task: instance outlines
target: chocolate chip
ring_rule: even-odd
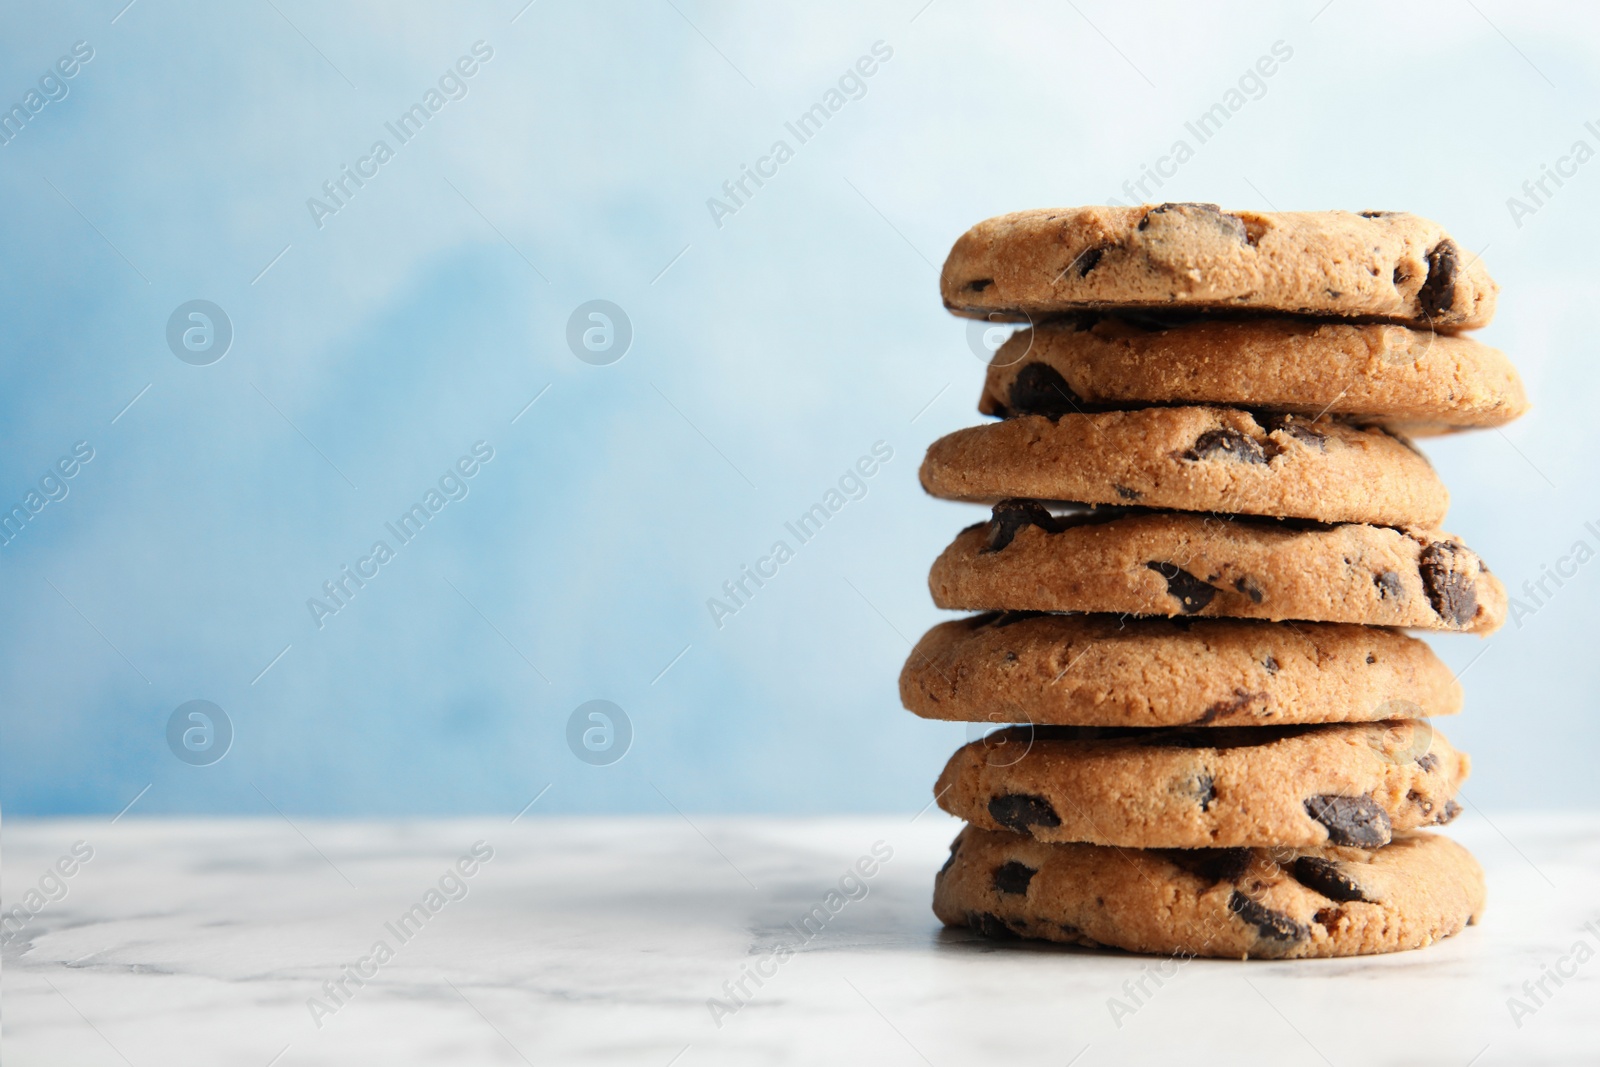
[[[1416,762],[1421,769],[1426,773],[1431,773],[1439,767],[1440,762],[1436,754],[1430,752],[1416,758]]]
[[[1370,665],[1376,663],[1377,659],[1375,655],[1370,652],[1366,657],[1366,663]]]
[[[1369,796],[1320,795],[1309,798],[1304,805],[1308,815],[1326,828],[1330,842],[1336,845],[1370,848],[1374,848],[1387,844],[1393,835],[1389,815]]]
[[[967,917],[968,925],[971,929],[988,938],[999,940],[1012,940],[1020,937],[1003,920],[991,913],[983,912],[968,912]]]
[[[1459,252],[1453,241],[1445,239],[1427,253],[1428,274],[1418,293],[1419,304],[1429,315],[1439,315],[1451,310],[1455,302],[1456,281],[1459,267]]]
[[[1163,561],[1146,562],[1146,567],[1160,574],[1166,581],[1168,593],[1179,601],[1180,611],[1184,614],[1193,614],[1202,611],[1211,601],[1219,590],[1172,563]]]
[[[1239,713],[1258,700],[1265,701],[1265,694],[1250,692],[1241,688],[1236,688],[1231,699],[1220,700],[1211,704],[1199,718],[1194,721],[1194,725],[1206,725],[1219,718],[1230,717]],[[1276,671],[1276,664],[1269,655],[1268,659],[1272,664],[1268,671]]]
[[[1326,451],[1328,436],[1323,432],[1315,428],[1304,420],[1291,415],[1279,415],[1260,420],[1269,431],[1279,431],[1319,451]]]
[[[1256,582],[1246,575],[1235,580],[1233,584],[1237,591],[1247,596],[1256,604],[1262,603],[1264,596],[1264,592]]]
[[[1020,370],[1013,381],[1008,394],[1007,414],[1014,416],[1034,414],[1057,420],[1068,413],[1084,411],[1084,403],[1055,368],[1043,363],[1030,362]]]
[[[991,798],[987,806],[990,816],[1003,827],[1018,833],[1028,833],[1032,825],[1053,828],[1061,826],[1061,820],[1047,799],[1036,795],[1022,794],[1005,794]]]
[[[1315,856],[1299,856],[1290,869],[1294,879],[1334,901],[1345,902],[1367,900],[1361,887],[1336,862]]]
[[[1183,870],[1198,877],[1212,885],[1222,882],[1235,882],[1249,870],[1253,858],[1249,848],[1227,848],[1223,849],[1184,849],[1154,850]]]
[[[1180,203],[1168,202],[1151,209],[1141,220],[1137,227],[1141,232],[1147,228],[1152,217],[1180,208],[1185,208],[1207,220],[1226,235],[1234,237],[1244,244],[1253,244],[1244,222],[1239,216],[1226,213],[1221,210],[1219,205],[1207,203]]]
[[[994,283],[992,279],[978,279],[967,282],[966,290],[973,292],[981,292]]]
[[[1259,936],[1270,940],[1292,942],[1304,940],[1309,936],[1309,929],[1289,916],[1273,910],[1235,890],[1230,897],[1228,906],[1230,911],[1247,923],[1256,927]]]
[[[1457,569],[1459,554],[1465,551],[1454,542],[1443,541],[1433,543],[1424,548],[1419,558],[1419,572],[1430,603],[1439,616],[1458,626],[1466,625],[1476,615],[1477,605],[1475,582],[1471,574]]]
[[[1084,277],[1097,266],[1106,250],[1106,246],[1089,248],[1080,254],[1076,261],[1078,268],[1078,277]]]
[[[1126,500],[1135,501],[1142,498],[1142,492],[1119,484],[1113,483],[1113,488],[1120,498]]]
[[[1443,825],[1451,822],[1460,815],[1463,809],[1457,802],[1452,799],[1446,802],[1445,806],[1441,814],[1436,823],[1438,825]]]
[[[1361,217],[1370,219],[1388,217],[1398,214],[1398,212],[1386,211],[1363,211],[1359,213]]]
[[[1208,812],[1211,801],[1215,799],[1214,777],[1208,773],[1202,772],[1192,777],[1186,784],[1190,793],[1195,796],[1196,800],[1202,812]]]
[[[1403,587],[1400,577],[1397,572],[1387,570],[1374,575],[1373,582],[1379,593],[1381,600],[1400,599],[1403,594]]]
[[[1037,870],[1017,861],[1008,861],[995,869],[992,878],[993,887],[998,892],[1008,894],[1025,894],[1031,881]]]
[[[1269,457],[1262,443],[1235,429],[1225,427],[1206,431],[1200,435],[1189,450],[1181,454],[1181,458],[1192,461],[1196,461],[1221,458],[1253,464],[1267,464]]]
[[[1019,530],[1030,525],[1038,526],[1048,532],[1058,532],[1062,527],[1044,506],[1034,501],[1015,499],[1007,499],[994,506],[990,523],[990,534],[987,546],[980,551],[987,553],[1001,551],[1011,543]]]
[[[1269,653],[1262,662],[1263,668],[1270,674],[1275,674],[1279,669],[1280,665],[1273,655]]]

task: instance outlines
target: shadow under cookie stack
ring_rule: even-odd
[[[937,625],[916,646],[900,677],[904,705],[927,719],[1008,725],[955,752],[935,786],[938,805],[966,822],[934,884],[938,919],[997,938],[1025,937],[1183,956],[1313,958],[1424,947],[1473,923],[1485,903],[1482,869],[1461,845],[1421,828],[1450,822],[1469,763],[1427,720],[1461,710],[1462,688],[1429,646],[1404,630],[1489,634],[1505,621],[1506,592],[1475,554],[1442,529],[1449,494],[1410,437],[1502,425],[1527,410],[1522,385],[1505,355],[1460,333],[1490,321],[1498,287],[1434,222],[1401,212],[1228,213],[1205,203],[1021,212],[983,222],[959,238],[941,272],[943,302],[959,316],[1025,324],[993,354],[979,408],[1000,420],[952,433],[930,446],[920,477],[931,495],[993,506],[991,519],[961,531],[932,567],[929,584],[937,606],[982,613]]]

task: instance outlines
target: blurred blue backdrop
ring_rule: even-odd
[[[906,812],[925,804],[962,727],[920,721],[898,708],[895,678],[912,639],[938,618],[924,584],[927,567],[955,530],[981,513],[920,492],[915,467],[931,439],[973,421],[982,368],[961,324],[939,308],[936,265],[968,225],[1011,209],[1109,200],[1216,200],[1228,207],[1406,209],[1441,220],[1504,285],[1498,319],[1481,336],[1518,360],[1537,408],[1528,420],[1491,432],[1431,442],[1427,449],[1455,494],[1449,526],[1491,561],[1515,592],[1600,521],[1592,348],[1600,163],[1565,162],[1535,202],[1523,187],[1600,134],[1600,10],[1483,1],[1074,7],[949,1],[782,6],[703,3],[233,4],[126,0],[11,6],[0,38],[0,502],[30,516],[0,551],[0,800],[9,814],[116,812],[138,797],[136,813]],[[1488,640],[1447,636],[1434,642],[1456,669],[1466,670],[1467,712],[1444,726],[1477,759],[1469,796],[1483,808],[1592,804],[1600,661],[1590,652],[1600,567],[1582,569],[1520,622]],[[892,457],[734,613],[716,620],[707,607],[875,446]],[[631,749],[608,765],[579,760],[567,743],[573,712],[587,700],[613,702],[631,723]],[[192,699],[222,708],[233,736],[217,762],[182,761]],[[1159,187],[1136,183],[1180,138],[1194,153]],[[1220,101],[1229,121],[1201,145],[1184,126]],[[385,527],[421,503],[430,518],[405,544]],[[610,300],[627,318],[571,320],[582,304]],[[225,322],[188,318],[188,301],[211,301]]]

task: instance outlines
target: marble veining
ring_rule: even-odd
[[[1387,957],[1277,963],[1197,960],[1160,970],[1160,959],[1024,943],[995,944],[939,927],[928,908],[932,880],[958,825],[932,810],[918,818],[639,818],[348,822],[156,819],[13,821],[4,824],[4,1063],[62,1065],[553,1064],[1016,1064],[1228,1063],[1449,1065],[1600,1061],[1600,907],[1600,816],[1466,816],[1451,831],[1485,863],[1491,891],[1484,923],[1434,948]]]

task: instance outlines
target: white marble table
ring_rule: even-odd
[[[694,818],[363,823],[174,820],[8,821],[4,828],[4,906],[33,910],[25,893],[41,886],[36,914],[15,915],[4,948],[4,1061],[6,1065],[703,1064],[1106,1064],[1137,1062],[1416,1065],[1600,1062],[1600,961],[1565,957],[1579,940],[1600,949],[1600,817],[1463,819],[1455,833],[1479,855],[1490,875],[1485,923],[1426,951],[1363,960],[1252,963],[1191,961],[1153,992],[1133,1014],[1115,1020],[1107,1002],[1157,960],[1105,952],[982,942],[963,932],[941,932],[927,906],[933,875],[955,825],[934,812],[909,819]],[[768,959],[799,922],[877,841],[894,851],[792,958],[778,964]],[[738,1010],[714,1021],[708,1000],[755,968],[772,972]],[[1562,986],[1545,979],[1550,996],[1515,1020],[1506,999],[1565,958]],[[493,856],[445,878],[461,856]],[[70,878],[47,874],[63,856]],[[404,928],[396,922],[413,905],[423,906]]]

